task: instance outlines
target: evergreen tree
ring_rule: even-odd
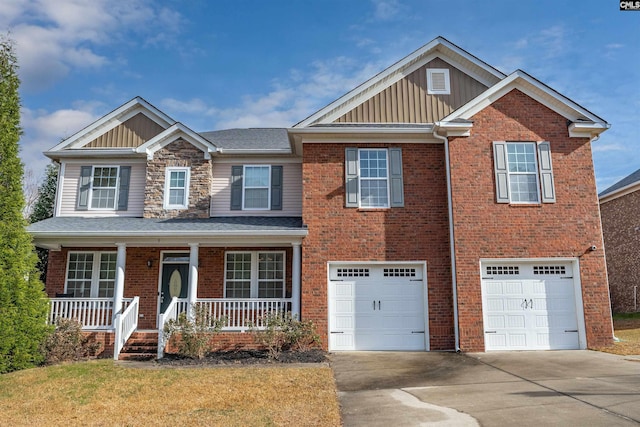
[[[23,217],[24,197],[22,189],[23,166],[19,158],[20,116],[19,79],[17,75],[17,62],[12,41],[0,36],[0,374],[33,366],[42,361],[40,346],[49,329],[46,323],[48,305],[36,267],[37,257],[34,252],[31,237],[26,230],[26,221]]]
[[[56,193],[58,172],[59,168],[56,163],[50,163],[46,169],[46,177],[38,189],[37,199],[34,204],[31,214],[29,218],[30,223],[34,223],[52,217],[54,212]],[[46,280],[48,261],[48,249],[36,248],[39,261],[37,267],[40,272],[40,277],[44,284]]]

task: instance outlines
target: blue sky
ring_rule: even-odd
[[[0,30],[16,40],[22,86],[22,156],[27,168],[40,175],[48,161],[41,153],[135,96],[141,96],[169,115],[197,131],[239,127],[286,127],[294,124],[439,35],[508,74],[520,68],[606,120],[613,126],[592,146],[599,192],[640,167],[640,139],[636,131],[640,114],[640,12],[621,12],[616,0],[560,1],[556,0],[486,1],[382,0],[254,0],[129,0],[125,2],[104,0],[3,0],[0,4]]]

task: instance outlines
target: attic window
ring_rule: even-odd
[[[450,94],[450,86],[449,69],[427,69],[427,94]]]

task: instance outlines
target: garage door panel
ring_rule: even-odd
[[[488,267],[483,271],[492,277],[486,277],[483,273],[482,286],[483,304],[485,327],[485,346],[487,350],[501,350],[518,349],[522,350],[547,349],[561,349],[580,348],[578,332],[568,332],[578,330],[578,321],[576,307],[576,281],[568,274],[573,274],[569,263],[560,264],[554,263],[532,263],[528,264],[523,262],[512,267],[505,267],[506,263],[496,267]]]
[[[331,350],[425,350],[425,321],[424,290],[425,284],[421,279],[423,266],[378,265],[344,265],[330,266],[329,281],[330,340],[329,345]]]

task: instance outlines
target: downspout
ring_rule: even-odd
[[[452,198],[451,175],[450,165],[449,142],[447,136],[442,136],[437,133],[437,127],[435,127],[433,131],[434,137],[443,141],[445,149],[446,175],[448,204],[449,227],[450,243],[450,251],[452,274],[452,287],[453,305],[454,325],[455,347],[455,352],[460,352],[459,324],[458,311],[457,280],[455,249],[455,242],[453,218]]]

